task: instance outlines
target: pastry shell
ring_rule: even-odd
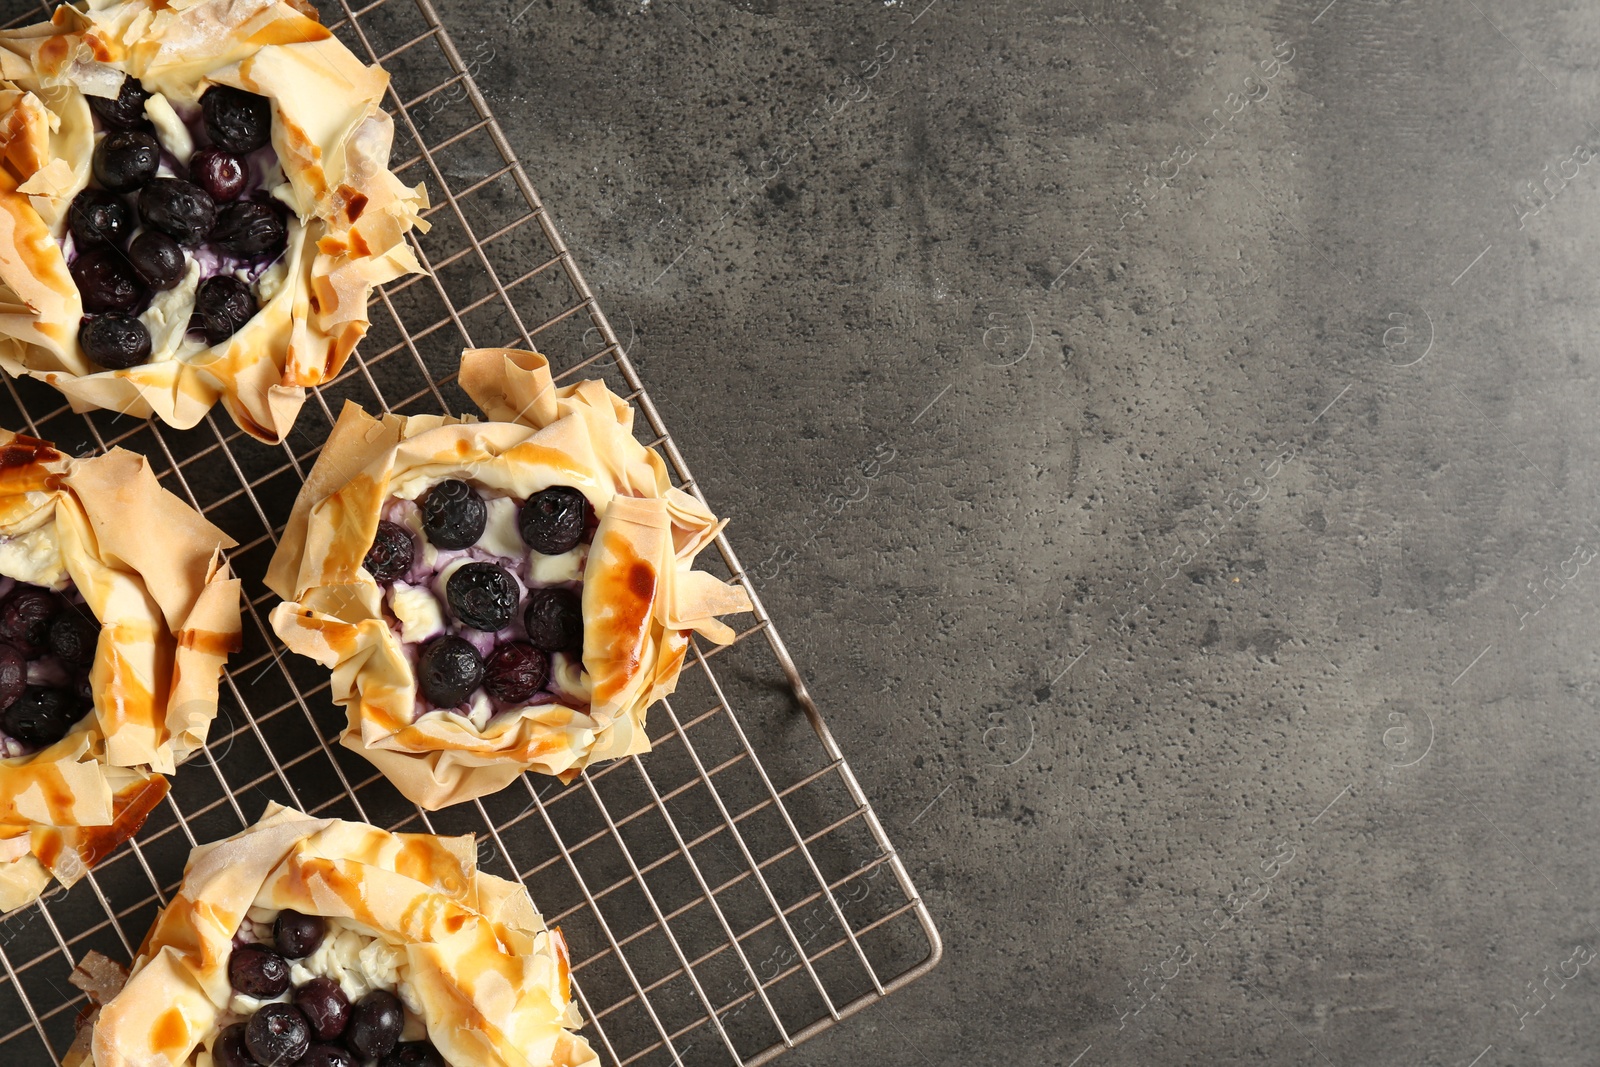
[[[227,968],[235,934],[252,906],[338,918],[403,949],[430,1039],[449,1063],[485,1067],[589,1067],[599,1059],[576,1031],[583,1021],[571,999],[568,952],[559,931],[546,927],[523,886],[476,870],[474,838],[391,833],[366,824],[318,818],[274,804],[258,823],[234,836],[193,850],[178,895],[156,918],[121,991],[99,1010],[85,1060],[79,1045],[66,1063],[91,1063],[99,1067],[179,1067],[214,1033],[231,996]]]
[[[422,186],[407,188],[387,168],[394,126],[378,105],[389,83],[385,71],[364,65],[317,20],[287,3],[256,0],[90,0],[85,11],[63,4],[50,21],[0,34],[0,368],[41,379],[63,392],[75,410],[108,409],[192,428],[219,399],[242,430],[271,444],[287,434],[305,398],[305,388],[333,379],[368,328],[367,303],[372,287],[421,269],[404,236],[428,204]],[[285,281],[247,324],[221,344],[122,370],[101,370],[87,360],[76,339],[83,307],[62,247],[70,202],[89,182],[95,127],[84,94],[115,98],[126,72],[179,109],[197,107],[200,95],[212,85],[229,85],[268,97],[274,102],[272,144],[287,180],[273,192],[290,210]]]
[[[90,673],[95,708],[60,741],[31,755],[0,759],[0,913],[31,903],[55,879],[68,886],[134,833],[168,789],[164,776],[203,744],[217,711],[218,682],[226,656],[240,646],[240,582],[230,576],[220,550],[235,543],[158,483],[144,458],[119,448],[89,459],[69,458],[42,441],[0,430],[0,539],[52,527],[66,572],[102,627]]]
[[[631,407],[597,380],[556,388],[543,355],[511,349],[475,349],[463,354],[460,384],[492,422],[437,416],[373,416],[348,403],[297,500],[267,574],[267,585],[285,599],[271,613],[272,626],[288,648],[332,668],[332,697],[348,711],[342,743],[366,756],[411,800],[429,810],[499,791],[526,768],[570,780],[591,763],[648,751],[645,717],[648,706],[674,690],[692,631],[725,645],[736,635],[716,616],[752,610],[745,592],[691,566],[724,525],[698,499],[672,486],[662,457],[634,440]],[[460,477],[523,499],[555,484],[582,490],[600,519],[585,565],[582,599],[585,628],[582,662],[593,687],[589,707],[545,704],[498,716],[482,731],[460,716],[415,715],[417,690],[412,667],[382,611],[382,591],[362,565],[386,501],[397,487]]]

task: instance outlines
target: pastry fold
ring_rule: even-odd
[[[53,877],[67,886],[134,833],[167,791],[166,775],[203,744],[217,711],[218,681],[228,653],[240,647],[240,581],[231,577],[220,551],[236,543],[159,484],[144,458],[121,449],[83,460],[63,455],[42,441],[0,430],[0,540],[46,531],[58,547],[66,573],[102,627],[90,673],[95,707],[61,740],[31,755],[0,759],[0,913],[35,900]]]
[[[313,18],[286,2],[261,0],[89,0],[84,11],[62,4],[50,22],[0,33],[0,367],[15,375],[33,375],[59,389],[78,412],[100,407],[192,428],[219,399],[241,429],[271,444],[286,435],[305,399],[305,388],[333,379],[368,328],[367,303],[372,287],[421,269],[405,237],[428,203],[422,185],[409,189],[387,168],[394,126],[379,106],[389,78],[378,66],[367,67]],[[178,353],[124,370],[100,370],[85,357],[76,338],[83,307],[63,250],[68,205],[89,183],[95,129],[85,95],[115,97],[126,73],[191,115],[207,87],[224,84],[268,97],[273,103],[272,143],[286,179],[272,194],[290,208],[284,282],[245,326],[218,345]]]
[[[644,720],[648,706],[674,690],[692,631],[725,645],[736,635],[716,616],[752,610],[745,592],[691,566],[724,525],[696,498],[671,486],[664,461],[633,438],[633,408],[596,380],[555,388],[545,357],[532,351],[471,349],[463,354],[460,384],[492,422],[437,416],[372,416],[348,402],[296,502],[268,572],[266,584],[285,600],[270,614],[273,627],[287,647],[332,669],[332,697],[348,711],[342,743],[366,756],[412,801],[430,810],[498,791],[526,769],[570,779],[589,764],[649,750]],[[456,477],[523,499],[557,484],[583,491],[599,519],[583,574],[583,663],[593,694],[586,708],[554,702],[496,716],[482,731],[460,716],[416,715],[417,688],[412,666],[382,612],[381,590],[362,565],[388,498]]]
[[[429,1039],[449,1063],[485,1067],[588,1067],[599,1059],[576,1031],[583,1021],[571,999],[568,952],[559,931],[547,928],[523,886],[476,870],[474,838],[392,833],[361,823],[315,818],[273,803],[258,823],[234,836],[193,850],[177,897],[156,917],[122,990],[99,1010],[90,1042],[90,1062],[99,1067],[180,1067],[217,1032],[232,995],[227,970],[233,939],[251,907],[338,918],[405,951],[409,983],[421,1003]]]

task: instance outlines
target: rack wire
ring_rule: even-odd
[[[685,460],[429,0],[341,1],[329,28],[357,54],[391,72],[387,106],[395,120],[394,171],[429,188],[431,233],[411,237],[428,275],[404,278],[375,293],[372,330],[341,375],[313,392],[293,432],[278,449],[258,444],[213,414],[190,432],[103,412],[76,415],[47,386],[6,379],[0,421],[83,456],[118,445],[147,455],[166,485],[239,540],[230,562],[246,582],[245,648],[230,661],[209,745],[174,775],[170,794],[138,834],[79,883],[0,919],[0,1060],[59,1064],[87,1002],[65,979],[89,950],[130,961],[156,912],[175,893],[189,849],[249,826],[270,798],[322,816],[360,819],[396,830],[478,834],[483,869],[521,880],[570,946],[583,1031],[609,1066],[695,1062],[763,1063],[907,984],[936,965],[942,950],[934,924],[730,544],[719,535],[710,569],[749,591],[755,618],[727,648],[695,644],[676,693],[652,711],[653,752],[589,770],[569,785],[528,775],[499,794],[429,814],[407,803],[369,764],[336,744],[344,716],[332,703],[325,669],[287,653],[264,622],[273,602],[261,580],[294,496],[345,399],[403,414],[472,410],[454,378],[461,348],[484,343],[540,349],[561,381],[599,376],[638,409],[638,437],[665,454],[675,485],[701,495]],[[9,24],[38,18],[32,7]]]

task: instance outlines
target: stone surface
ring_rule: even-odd
[[[699,0],[440,5],[532,172],[746,559],[766,563],[762,592],[946,936],[945,962],[921,982],[789,1055],[794,1063],[1580,1063],[1600,1036],[1600,1001],[1587,971],[1540,1001],[1530,990],[1596,941],[1595,732],[1594,580],[1580,562],[1600,548],[1594,508],[1595,312],[1582,256],[1600,217],[1600,129],[1591,121],[1597,12],[1509,3],[1265,3],[710,3]]]

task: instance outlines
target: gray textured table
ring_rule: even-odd
[[[1585,260],[1600,210],[1600,130],[1591,116],[1600,12],[1492,0],[999,4],[916,0],[827,5],[653,0],[443,3],[440,9],[633,352],[712,502],[725,514],[822,706],[942,925],[948,955],[924,981],[793,1053],[794,1063],[1166,1063],[1499,1064],[1587,1062],[1600,1028],[1586,948],[1595,946],[1594,653],[1592,445],[1597,365],[1584,323],[1595,318]]]

